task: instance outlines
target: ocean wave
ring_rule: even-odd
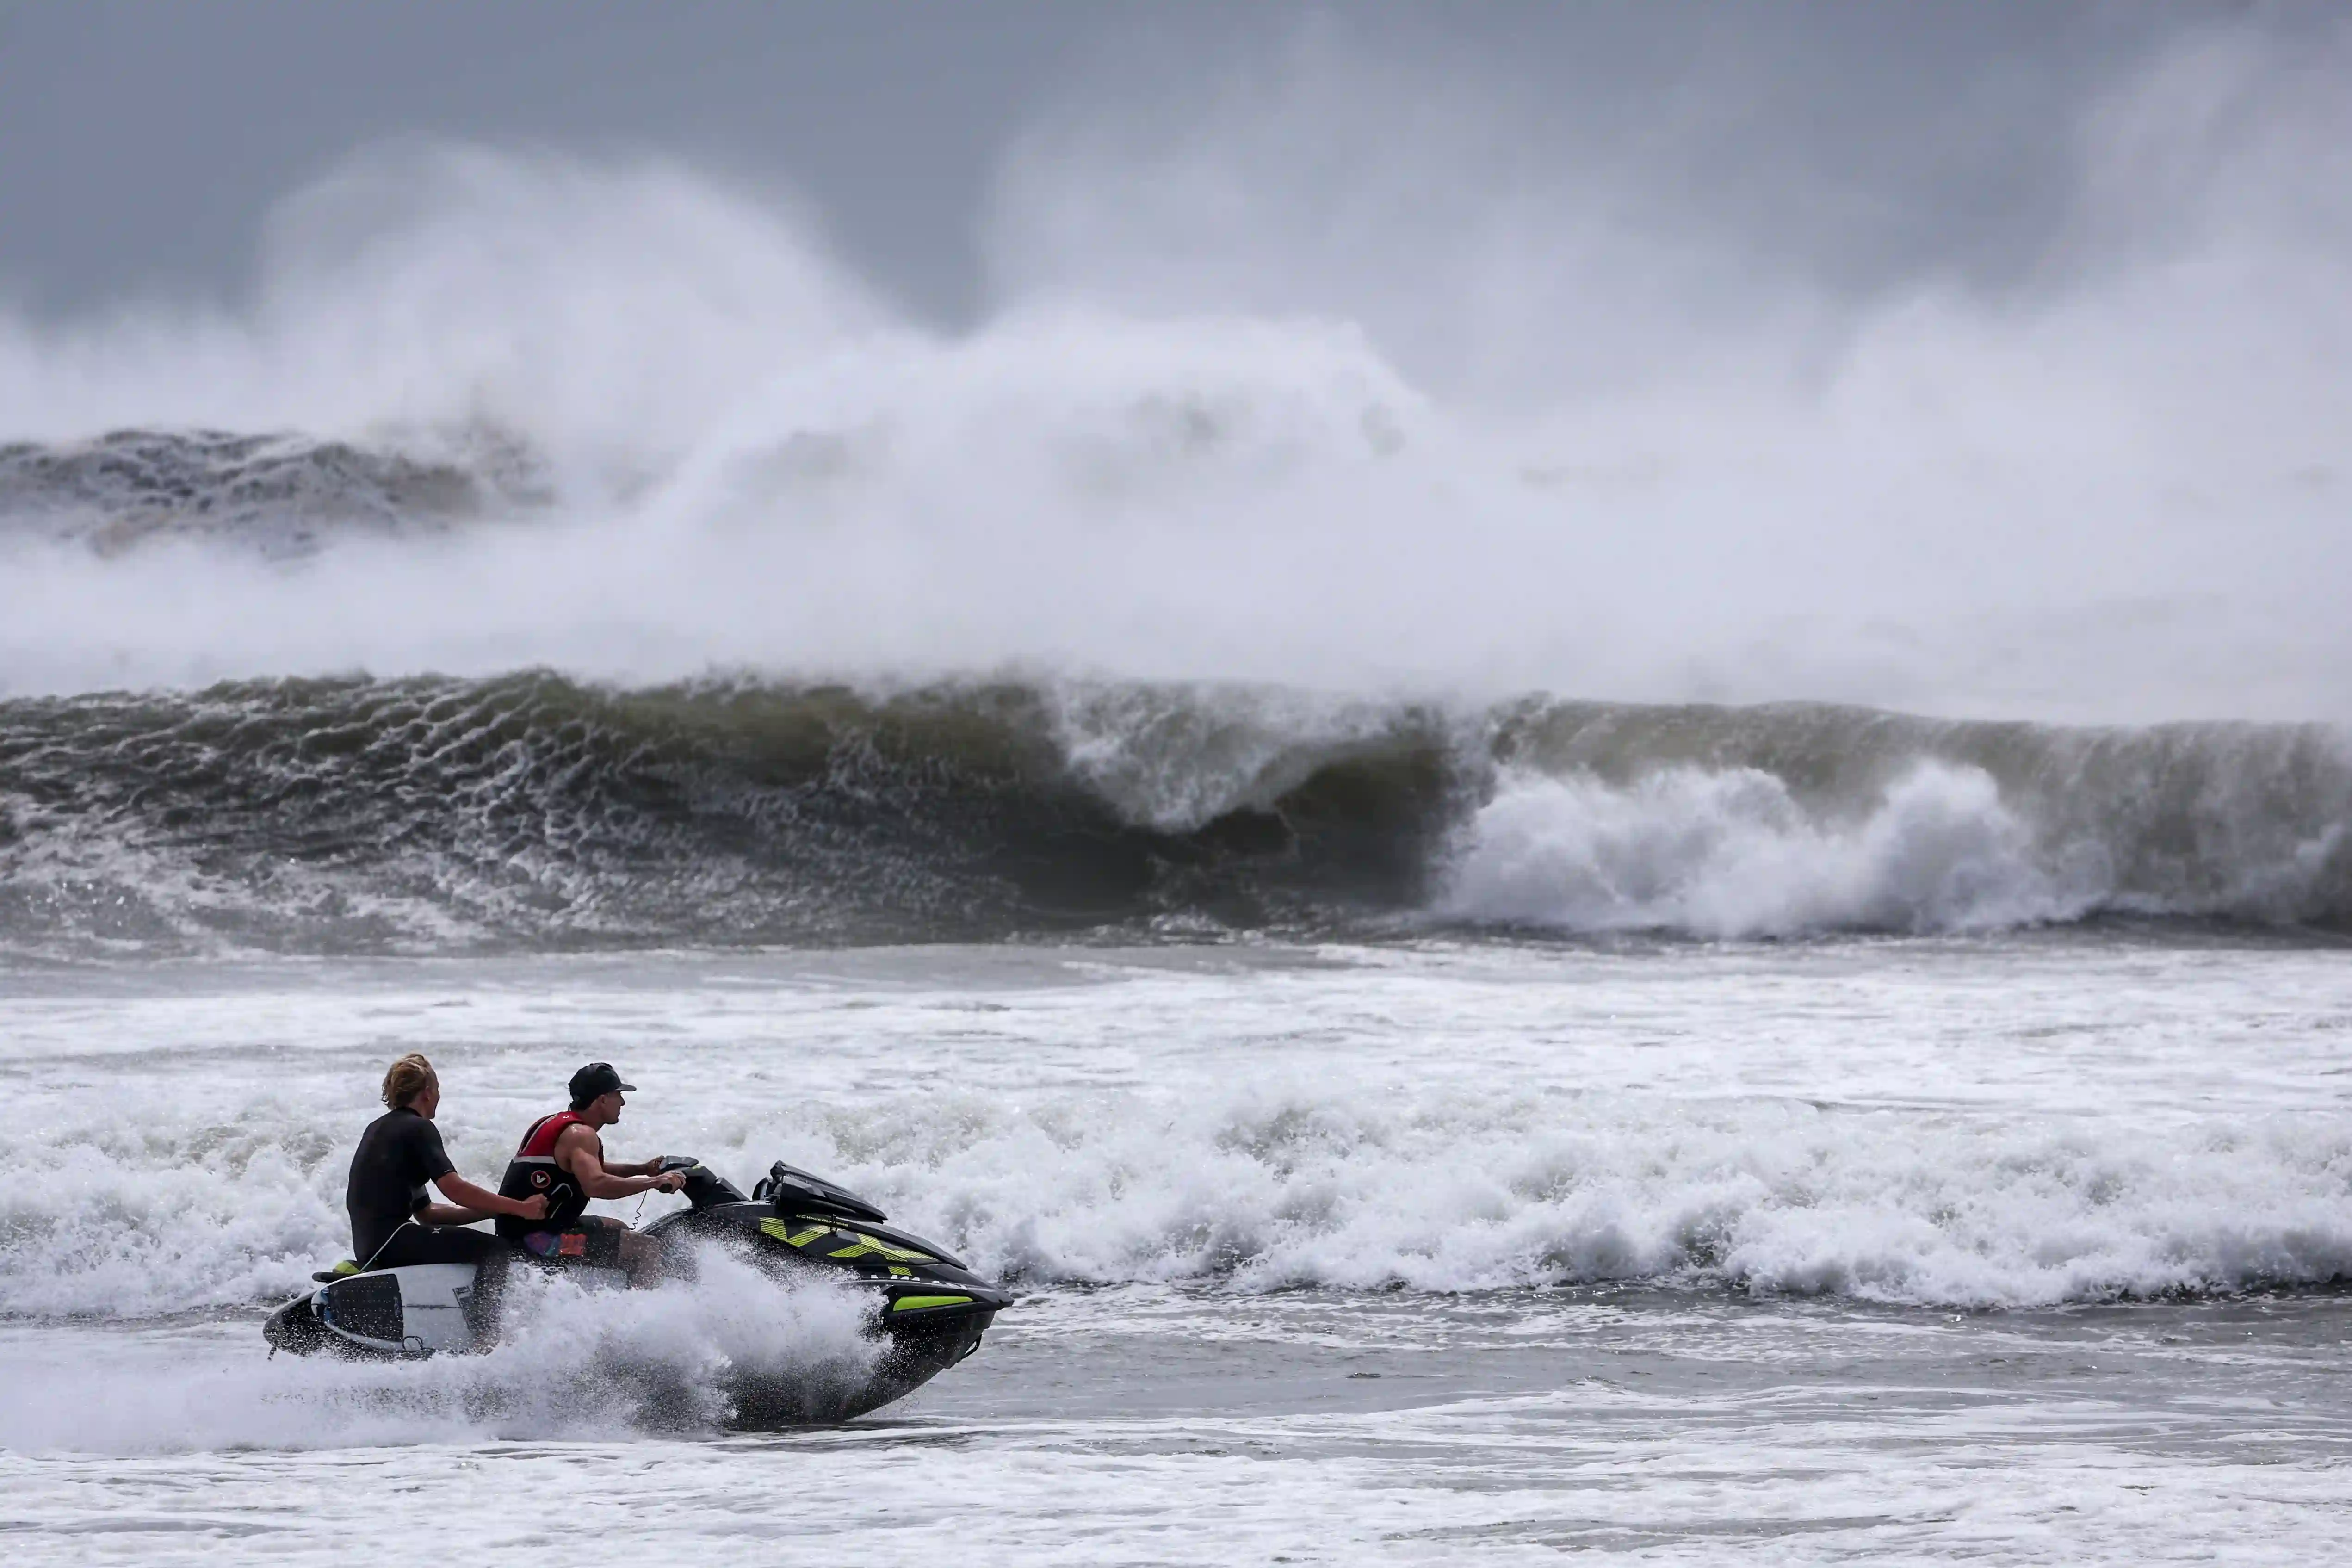
[[[354,531],[393,536],[436,533],[473,519],[543,510],[553,499],[542,464],[520,441],[497,431],[476,427],[376,443],[324,439],[291,432],[260,435],[200,430],[123,429],[81,442],[0,444],[0,526],[54,542],[79,543],[104,556],[164,542],[231,543],[276,557],[300,556]]]
[[[918,1182],[871,1163],[855,1177],[956,1238],[980,1266],[1017,1279],[1193,1281],[1251,1291],[1312,1286],[1437,1291],[1632,1282],[1942,1306],[2012,1307],[2329,1283],[2352,1276],[2352,1228],[2341,1199],[2352,1147],[2332,1124],[2189,1125],[2154,1133],[1891,1113],[1832,1112],[1797,1102],[1702,1107],[1590,1100],[1565,1115],[1557,1104],[1505,1097],[1417,1097],[1402,1106],[1366,1097],[1263,1089],[1168,1116],[1006,1115],[898,1134],[893,1151],[929,1132],[956,1153]]]
[[[1381,701],[1267,689],[1007,680],[875,690],[742,680],[625,690],[536,674],[490,680],[247,682],[189,694],[114,695],[0,702],[0,944],[22,955],[129,955],[231,951],[341,952],[995,940],[1030,935],[1425,931],[1442,925],[1738,938],[1835,931],[1953,931],[2125,914],[2341,926],[2352,914],[2352,756],[2340,731],[2318,726],[2206,725],[2104,731],[1935,721],[1857,710]]]
[[[1801,808],[1783,779],[1758,769],[1667,768],[1619,789],[1588,776],[1508,775],[1466,826],[1463,850],[1451,865],[1438,907],[1457,918],[1582,931],[1669,930],[1716,937],[1801,934],[1823,930],[1969,931],[2076,919],[2101,900],[2098,886],[2066,887],[2062,874],[2041,863],[2032,835],[1984,771],[1927,763],[1895,783],[1873,809],[1851,822],[1822,822]]]
[[[2079,1118],[1819,1107],[1799,1100],[1697,1103],[1659,1098],[1309,1086],[1276,1077],[1187,1096],[1045,1094],[1013,1101],[969,1092],[779,1108],[751,1129],[737,1116],[704,1127],[703,1158],[747,1170],[781,1149],[840,1178],[989,1274],[1034,1284],[1176,1283],[1247,1293],[1309,1287],[1433,1292],[1627,1283],[1947,1307],[1998,1308],[2326,1285],[2352,1278],[2352,1142],[2335,1118],[2168,1118],[2126,1128]],[[19,1130],[5,1144],[19,1176],[0,1207],[0,1313],[131,1319],[280,1300],[345,1248],[341,1150],[267,1096],[220,1121],[159,1106],[134,1134],[96,1126]],[[460,1138],[456,1157],[483,1168],[498,1141]]]
[[[1174,179],[1168,190],[1234,195],[1168,231],[1223,237],[1200,290],[1164,274],[1167,235],[1100,251],[1067,202],[1158,223],[1086,157],[1009,181],[1007,268],[952,330],[899,313],[793,208],[661,159],[589,159],[439,144],[380,150],[335,167],[270,216],[253,275],[223,308],[129,304],[60,322],[0,310],[0,693],[59,693],[352,672],[495,676],[533,667],[640,686],[740,668],[789,677],[919,679],[1014,668],[1128,679],[1220,679],[1380,692],[1397,680],[1670,701],[1804,699],[2052,720],[2344,717],[2339,375],[2342,240],[2289,202],[2249,231],[2169,189],[2153,249],[2123,243],[1996,301],[1939,269],[1864,297],[1658,263],[1688,244],[1603,201],[1580,167],[1507,193],[1447,177],[1464,223],[1430,226],[1425,204],[1339,203],[1340,229],[1379,212],[1377,243],[1265,256],[1229,226],[1265,221],[1277,254],[1297,243],[1296,191],[1264,203],[1278,158]],[[2336,105],[2245,89],[2265,116],[2171,115],[2210,176],[2284,167],[2252,129],[2272,112],[2309,149],[2341,144]],[[2095,114],[2068,156],[2090,193],[2139,162]],[[1318,174],[1323,197],[1389,179],[1349,147]]]

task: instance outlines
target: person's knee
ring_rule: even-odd
[[[651,1286],[660,1278],[662,1271],[662,1247],[658,1238],[640,1235],[633,1231],[624,1231],[619,1255],[621,1264],[633,1286]]]

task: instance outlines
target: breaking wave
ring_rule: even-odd
[[[217,304],[129,300],[65,321],[0,309],[0,680],[16,696],[335,675],[497,677],[535,668],[637,688],[743,668],[773,678],[923,680],[1013,670],[1083,678],[1746,702],[1788,699],[2052,721],[2344,718],[2343,342],[2342,96],[2320,90],[2352,33],[2306,42],[2193,38],[2063,128],[2051,265],[2001,285],[1943,260],[1863,289],[1612,191],[1618,134],[1581,153],[1518,123],[1505,100],[1307,58],[1236,116],[1212,97],[1131,142],[1116,104],[1008,146],[974,236],[986,276],[969,319],[947,328],[894,308],[796,205],[669,162],[413,143],[354,154],[270,213],[244,286]],[[1435,139],[1400,166],[1382,124],[1405,103]]]
[[[2340,1198],[2351,1150],[2342,1128],[2324,1123],[2196,1126],[2153,1143],[2137,1132],[1823,1110],[1800,1102],[1706,1109],[1597,1099],[1565,1118],[1556,1104],[1500,1097],[1418,1097],[1410,1104],[1268,1089],[1170,1117],[1005,1117],[940,1142],[968,1145],[905,1198],[984,1268],[1017,1279],[1203,1281],[1251,1291],[1309,1286],[1452,1291],[1543,1284],[1670,1283],[1759,1294],[1831,1295],[1913,1304],[2003,1307],[2324,1284],[2352,1277],[2352,1229]],[[881,1171],[856,1179],[885,1193],[897,1183]]]
[[[1314,1287],[1433,1291],[1634,1282],[1945,1306],[2001,1307],[2323,1285],[2352,1278],[2352,1132],[2325,1115],[2102,1121],[1818,1106],[1798,1100],[1707,1102],[1596,1092],[1573,1102],[1504,1089],[1313,1086],[1276,1077],[1192,1095],[899,1094],[847,1106],[798,1104],[701,1123],[702,1154],[724,1171],[751,1170],[779,1149],[841,1178],[985,1273],[1031,1284],[1186,1283],[1246,1292]],[[155,1105],[135,1135],[99,1122],[21,1130],[4,1143],[19,1171],[1,1213],[0,1314],[134,1319],[274,1302],[346,1249],[342,1147],[316,1130],[337,1116],[263,1098],[223,1126],[213,1112]],[[684,1313],[656,1299],[614,1327],[558,1303],[517,1355],[568,1353],[572,1336],[613,1335],[657,1362],[849,1353],[856,1326],[821,1316],[824,1342],[805,1346],[754,1314],[740,1289]],[[503,1147],[485,1131],[462,1136],[455,1156],[481,1168]]]
[[[1738,938],[1838,931],[1940,933],[2118,914],[2342,926],[2352,914],[2352,748],[2330,727],[2221,724],[2101,730],[1928,721],[1854,710],[1376,701],[1263,689],[1009,681],[871,689],[738,680],[626,690],[537,674],[489,679],[249,681],[194,693],[22,699],[0,704],[0,942],[21,955],[427,952],[1001,939],[1098,931],[1128,939],[1263,931],[1407,932],[1447,926]]]
[[[2344,109],[2307,68],[2352,46],[2333,28],[2323,50],[2197,41],[2083,113],[2063,155],[2079,254],[2000,300],[1932,273],[1869,295],[1659,267],[1690,238],[1603,198],[1576,159],[1488,189],[1485,133],[1431,148],[1427,195],[1394,202],[1376,139],[1348,132],[1308,162],[1320,206],[1296,211],[1283,121],[1170,142],[1137,163],[1172,206],[1138,205],[1118,147],[1072,123],[1012,148],[985,224],[990,285],[973,321],[947,331],[897,312],[793,208],[658,159],[592,160],[433,144],[362,153],[280,205],[247,289],[222,308],[136,305],[63,323],[0,314],[0,953],[378,952],[1475,928],[1740,937],[1977,930],[2120,915],[2343,925],[2352,915],[2352,765],[2342,729],[2285,722],[2064,728],[2072,719],[2343,716],[2342,356],[2346,230],[2329,220]],[[1200,289],[1156,266],[1181,236],[1205,245]],[[1885,708],[2050,721],[1996,724],[1900,716]],[[1290,230],[1349,234],[1343,258]]]

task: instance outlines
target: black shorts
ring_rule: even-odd
[[[511,1256],[511,1245],[494,1235],[460,1226],[431,1226],[411,1224],[398,1228],[369,1264],[372,1270],[430,1264],[472,1264],[478,1267],[499,1264]]]
[[[621,1244],[627,1228],[619,1221],[605,1216],[586,1216],[560,1230],[535,1229],[520,1238],[525,1255],[548,1267],[587,1267],[614,1268],[621,1267]]]

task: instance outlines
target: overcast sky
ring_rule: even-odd
[[[1931,263],[1997,279],[2027,256],[2060,197],[2055,145],[2082,98],[2182,26],[2249,10],[2219,3],[1712,5],[1639,3],[1325,7],[1038,0],[886,5],[456,3],[214,0],[203,5],[19,0],[0,5],[0,284],[37,314],[79,311],[130,294],[213,297],[235,290],[269,204],[362,147],[416,134],[589,151],[655,150],[811,200],[854,265],[919,313],[947,321],[969,315],[980,295],[975,226],[1009,141],[1044,121],[1224,93],[1318,27],[1397,59],[1474,75],[1530,105],[1535,136],[1639,142],[1662,94],[1719,103],[1712,134],[1677,142],[1658,173],[1714,208],[1738,242],[1811,250],[1819,269],[1853,284]],[[1835,214],[1782,199],[1796,178],[1838,194]]]

